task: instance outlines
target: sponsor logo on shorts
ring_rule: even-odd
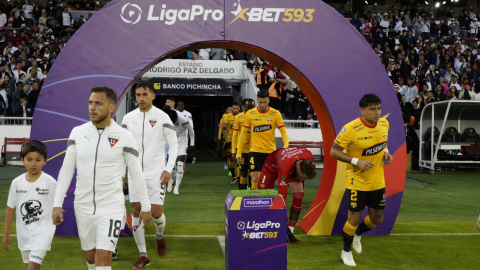
[[[254,128],[254,132],[264,132],[272,129],[272,126],[270,125],[260,125],[262,126],[257,126]]]
[[[255,169],[255,167],[256,166],[252,165],[250,167],[251,170]]]
[[[30,258],[36,259],[42,261],[43,261],[43,258],[35,255],[30,255]]]
[[[269,207],[272,203],[272,198],[257,199],[255,198],[246,198],[243,200],[244,206],[245,207]]]
[[[362,154],[362,156],[371,156],[375,155],[379,153],[386,147],[387,143],[388,142],[383,142],[378,144],[377,144],[364,150]]]
[[[351,202],[351,208],[356,208],[357,207],[357,203],[355,202]]]

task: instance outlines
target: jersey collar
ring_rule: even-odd
[[[265,112],[261,112],[258,107],[256,107],[257,111],[262,114],[268,113],[270,109],[270,107],[268,107],[268,108]]]
[[[377,124],[376,122],[375,126],[371,126],[367,124],[363,121],[362,117],[359,117],[359,118],[363,125],[364,125],[369,128],[374,128],[378,125]]]

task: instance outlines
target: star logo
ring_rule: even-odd
[[[237,2],[239,3],[234,3],[234,8],[236,5],[237,9],[236,10],[231,12],[234,16],[236,16],[229,24],[229,25],[236,21],[238,18],[245,20],[243,21],[247,21],[245,17],[245,13],[247,12],[249,8],[242,9],[241,6],[240,1]]]

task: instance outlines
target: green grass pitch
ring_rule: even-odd
[[[391,236],[362,237],[363,254],[354,254],[358,269],[478,269],[480,264],[478,249],[480,234],[476,229],[476,220],[480,211],[478,205],[478,193],[480,189],[480,172],[438,172],[434,175],[412,172],[408,174],[401,209]],[[152,263],[145,269],[224,269],[224,256],[217,236],[224,235],[224,201],[229,191],[237,188],[229,183],[231,179],[223,168],[223,162],[188,164],[179,197],[170,193],[166,195],[165,210],[167,221],[165,233],[168,251],[166,258],[159,258],[156,254],[156,246],[154,237],[147,237],[147,249]],[[348,269],[341,261],[342,238],[338,236],[299,236],[300,245],[288,245],[288,269]],[[42,269],[87,269],[78,237],[55,237],[52,244],[52,250],[47,253]],[[118,246],[119,258],[112,263],[112,269],[130,269],[138,257],[138,251],[133,238],[120,238]],[[4,218],[10,180],[22,173],[22,168],[0,168],[0,234],[4,231]],[[16,242],[16,237],[12,237],[12,249],[9,253],[2,248],[0,252],[0,269],[16,270],[25,269]],[[306,183],[302,212],[303,217],[314,198],[320,179],[321,172],[316,179]],[[154,235],[154,227],[150,224],[146,231],[146,235]],[[301,228],[296,228],[296,235],[305,235]],[[288,207],[291,203],[291,194],[289,194]]]

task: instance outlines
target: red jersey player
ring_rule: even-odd
[[[281,148],[271,153],[266,160],[262,169],[259,179],[259,189],[274,189],[275,180],[279,179],[279,192],[286,203],[287,185],[290,186],[293,193],[293,201],[290,210],[289,223],[288,221],[289,230],[287,230],[289,241],[296,244],[301,242],[293,236],[293,231],[299,217],[304,193],[303,190],[303,184],[304,180],[316,178],[316,169],[313,156],[311,152],[304,148],[286,147],[288,148]]]

